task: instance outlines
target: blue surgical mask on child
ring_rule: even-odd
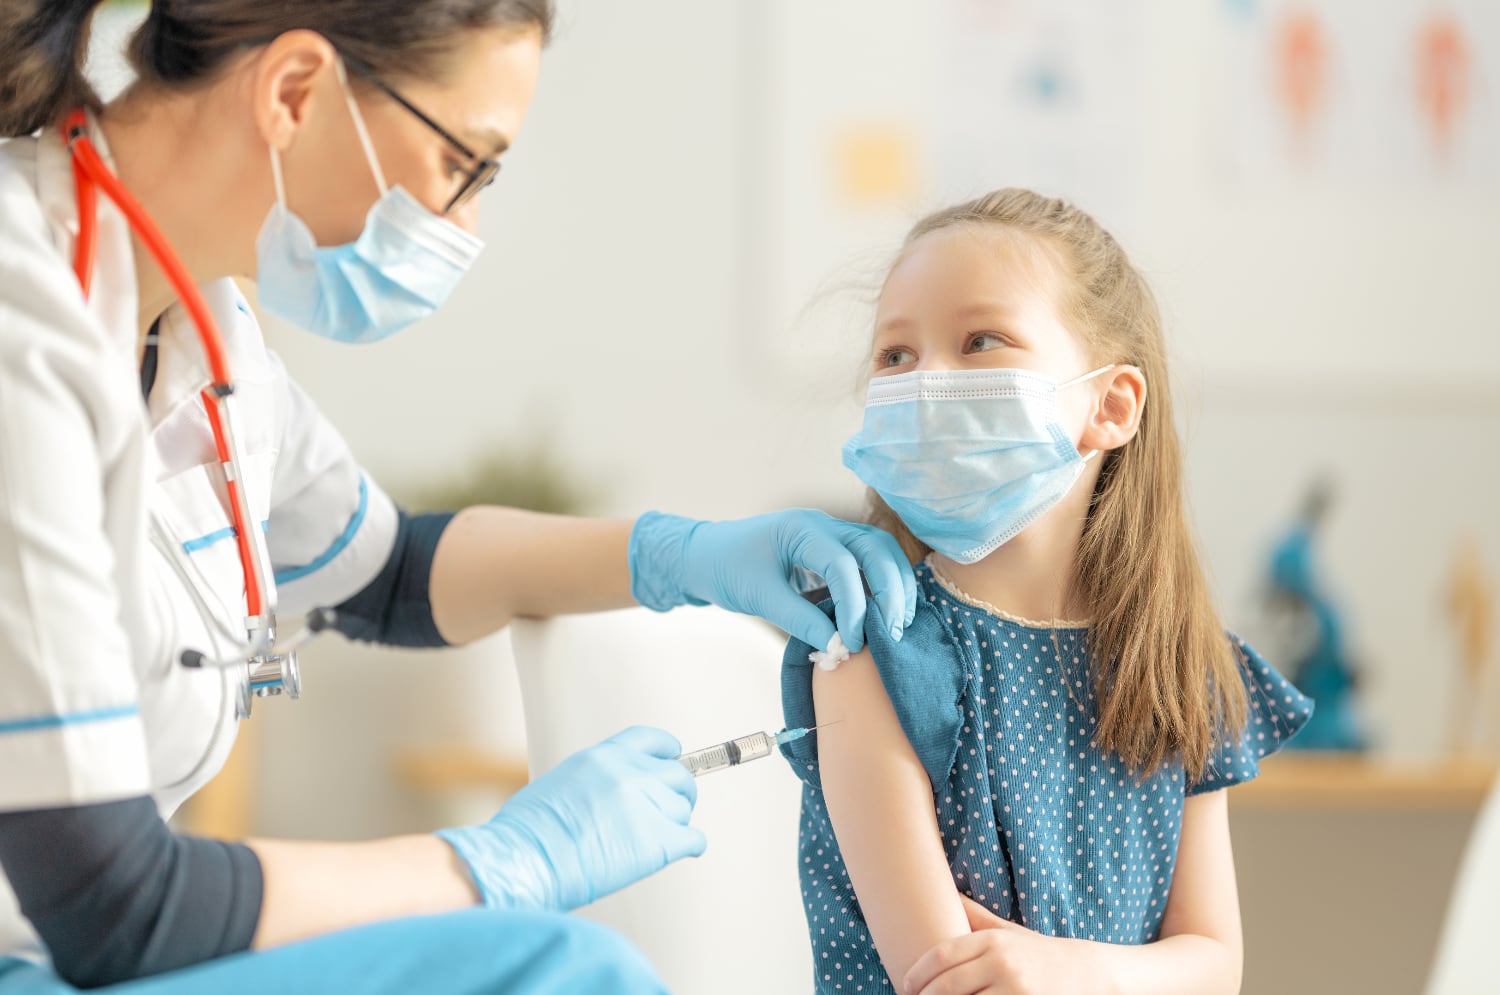
[[[322,337],[346,343],[366,343],[381,340],[435,311],[448,297],[484,246],[481,240],[424,207],[399,186],[387,186],[341,62],[336,68],[365,156],[382,194],[368,212],[362,232],[354,242],[332,247],[319,246],[305,223],[287,208],[279,152],[272,146],[271,159],[277,198],[257,239],[259,302],[268,311]]]
[[[975,563],[1016,535],[1059,502],[1078,479],[1088,458],[1081,455],[1057,416],[1057,392],[1108,372],[1113,364],[1061,383],[1032,371],[1013,369],[914,372],[878,378],[870,383],[863,427],[843,448],[843,463],[878,493],[918,539],[959,563]]]

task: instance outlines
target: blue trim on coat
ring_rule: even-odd
[[[131,717],[139,714],[139,705],[132,704],[88,711],[48,715],[0,722],[0,735],[61,727]]]
[[[191,554],[211,546],[225,539],[237,536],[237,530],[231,525],[191,540],[184,541],[182,545],[185,552]],[[263,532],[269,532],[269,521],[262,521],[261,526]]]
[[[368,508],[368,486],[365,478],[362,474],[360,478],[358,507],[342,534],[321,554],[307,565],[275,571],[274,581],[278,586],[293,582],[309,575],[326,566],[342,553],[358,532],[365,518]]]

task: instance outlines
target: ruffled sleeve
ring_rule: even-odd
[[[1211,755],[1202,780],[1186,789],[1189,796],[1215,791],[1254,779],[1260,773],[1259,760],[1281,749],[1306,724],[1314,709],[1314,701],[1300,692],[1242,639],[1230,633],[1230,638],[1240,663],[1241,676],[1246,688],[1248,709],[1245,729],[1238,739],[1218,743]]]
[[[935,787],[946,782],[954,763],[962,721],[962,701],[967,685],[967,672],[957,646],[934,607],[920,601],[914,619],[899,642],[893,641],[874,599],[868,601],[865,631],[867,644],[902,727]],[[808,658],[814,648],[793,638],[785,651],[782,670],[782,694],[786,728],[812,727],[817,723],[812,690],[813,665]],[[780,746],[797,777],[813,787],[821,789],[817,752],[817,733]],[[819,607],[833,618],[833,602],[827,599]]]

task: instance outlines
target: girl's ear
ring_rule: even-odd
[[[1079,448],[1086,452],[1090,450],[1105,451],[1116,449],[1132,439],[1138,430],[1146,399],[1147,387],[1143,374],[1136,366],[1121,365],[1101,376],[1100,392],[1080,440]]]

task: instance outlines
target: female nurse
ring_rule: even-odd
[[[103,107],[80,74],[95,0],[8,0],[0,12],[0,209],[0,899],[0,995],[108,986],[143,995],[213,991],[658,992],[659,979],[622,940],[564,914],[705,847],[690,818],[696,794],[669,733],[634,727],[572,757],[517,794],[488,824],[347,845],[263,840],[232,844],[174,834],[163,820],[221,767],[249,701],[248,659],[271,643],[275,624],[323,608],[348,637],[409,647],[465,643],[523,616],[710,603],[765,617],[811,645],[827,645],[836,628],[789,585],[796,566],[824,576],[837,597],[837,632],[860,648],[867,581],[886,618],[910,618],[915,581],[890,536],[802,510],[718,523],[651,513],[634,522],[578,520],[490,507],[411,517],[394,506],[266,345],[232,277],[255,278],[261,306],[318,335],[358,343],[387,336],[438,308],[480,249],[477,193],[492,180],[529,107],[553,13],[546,0],[156,0],[130,46],[139,81]]]

